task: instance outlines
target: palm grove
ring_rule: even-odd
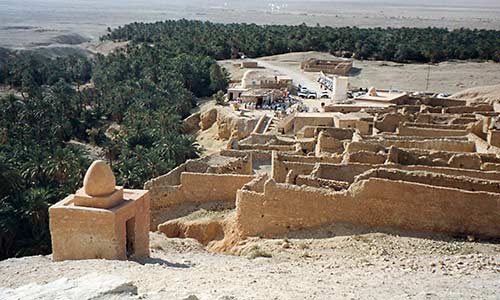
[[[216,64],[216,59],[235,58],[243,53],[251,57],[309,50],[326,51],[366,59],[383,59],[397,61],[438,61],[450,59],[485,59],[500,60],[500,32],[483,30],[409,29],[371,29],[294,26],[261,26],[250,24],[215,24],[207,22],[180,20],[150,24],[134,23],[110,31],[103,39],[131,41],[126,47],[110,55],[93,57],[71,56],[49,59],[33,52],[17,52],[0,49],[0,84],[16,90],[15,94],[0,98],[0,259],[15,256],[50,253],[50,237],[48,227],[48,207],[79,187],[85,171],[93,156],[89,149],[98,149],[112,165],[119,183],[128,187],[140,188],[146,180],[165,173],[187,159],[197,157],[199,153],[194,137],[183,132],[182,119],[187,116],[199,97],[205,97],[227,88],[229,75]],[[116,129],[114,134],[105,134],[113,125]]]

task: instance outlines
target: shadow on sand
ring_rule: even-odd
[[[362,69],[363,68],[351,67],[353,68],[349,71],[348,76],[357,76],[361,73]]]
[[[159,258],[154,258],[151,257],[147,258],[139,258],[132,260],[142,265],[146,265],[157,264],[163,266],[174,268],[178,268],[185,269],[192,267],[191,266],[187,264],[177,263],[167,261]]]
[[[436,233],[400,230],[387,227],[371,227],[356,225],[345,223],[338,223],[336,224],[323,226],[315,228],[311,228],[306,230],[301,230],[289,232],[285,235],[276,238],[310,239],[325,239],[340,236],[357,236],[365,234],[378,233],[399,236],[449,242],[453,241],[483,243],[486,244],[500,244],[500,239],[479,239],[466,234],[456,234],[452,235],[443,233]]]

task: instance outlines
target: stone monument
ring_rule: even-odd
[[[116,185],[115,177],[110,167],[103,161],[94,161],[85,175],[83,187],[76,192],[50,207],[49,211],[50,219],[50,230],[52,239],[53,261],[88,259],[110,259],[125,260],[131,257],[149,257],[149,233],[150,219],[149,206],[149,192],[145,190],[137,190],[125,189]]]

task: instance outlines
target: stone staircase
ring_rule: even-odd
[[[265,134],[276,134],[277,132],[278,125],[279,121],[280,120],[274,117],[271,117],[267,123],[267,124],[264,131]]]

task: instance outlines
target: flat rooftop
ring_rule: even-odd
[[[388,103],[398,99],[407,95],[406,93],[391,92],[387,92],[377,91],[377,95],[373,96],[371,96],[368,94],[363,95],[356,98],[354,99],[358,101],[379,102],[384,102]]]

